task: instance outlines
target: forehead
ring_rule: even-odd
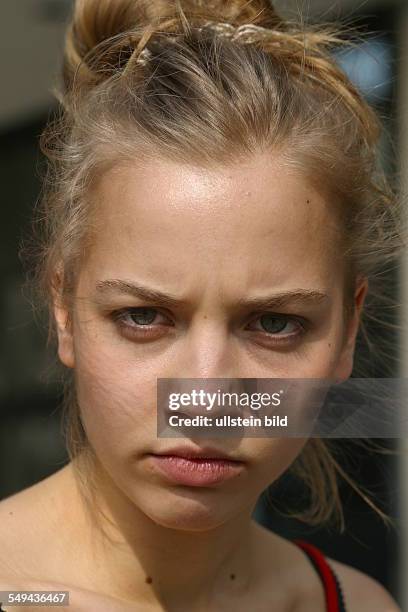
[[[163,266],[171,273],[172,267],[178,267],[179,271],[197,268],[217,270],[224,266],[232,272],[240,265],[245,277],[274,273],[274,283],[278,276],[306,270],[322,277],[331,273],[336,255],[338,228],[333,205],[309,183],[306,178],[285,165],[277,156],[262,154],[235,165],[219,166],[210,169],[158,159],[141,164],[136,162],[117,165],[101,176],[93,190],[95,236],[90,258],[95,265],[127,268],[122,272],[132,274],[142,261],[149,274],[159,274],[163,279]]]

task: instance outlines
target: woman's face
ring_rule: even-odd
[[[211,486],[185,486],[172,482],[156,470],[149,454],[166,451],[184,441],[157,437],[156,378],[349,378],[360,309],[367,286],[361,283],[355,295],[356,313],[346,327],[343,318],[343,270],[333,204],[313,189],[307,181],[270,154],[259,154],[242,164],[210,170],[157,159],[154,163],[119,165],[104,174],[94,186],[92,196],[95,209],[93,246],[80,272],[71,328],[63,326],[68,312],[55,306],[59,335],[59,357],[66,366],[74,368],[78,400],[88,438],[106,472],[125,495],[150,518],[161,525],[183,529],[208,529],[252,508],[262,490],[284,472],[299,453],[305,441],[298,438],[218,438],[212,445],[245,463],[240,475]],[[273,299],[284,293],[286,297],[278,302]],[[264,304],[255,304],[249,300],[265,300]]]

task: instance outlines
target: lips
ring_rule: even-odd
[[[154,469],[163,477],[170,482],[187,486],[200,487],[211,486],[232,478],[240,474],[244,468],[244,463],[228,456],[223,452],[216,449],[188,447],[184,446],[166,450],[165,452],[148,455]]]
[[[176,456],[185,458],[190,459],[221,459],[231,461],[238,461],[230,456],[224,452],[211,447],[199,448],[187,446],[179,446],[181,447],[172,448],[153,454],[160,456],[166,455],[169,456]]]

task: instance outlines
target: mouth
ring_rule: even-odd
[[[149,457],[154,467],[165,479],[176,484],[199,487],[214,485],[239,475],[243,470],[245,466],[244,462],[236,459],[232,458],[223,452],[216,449],[206,448],[204,449],[185,446],[171,449],[158,453],[151,453]]]

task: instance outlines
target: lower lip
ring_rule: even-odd
[[[213,485],[231,478],[238,475],[243,470],[243,463],[239,462],[221,459],[195,458],[187,458],[174,455],[149,455],[160,472],[170,480],[176,483],[191,486],[204,486]]]

